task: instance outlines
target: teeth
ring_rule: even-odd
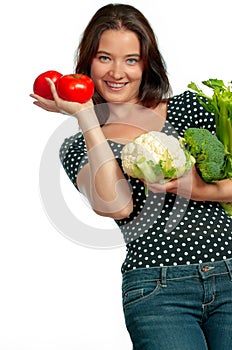
[[[120,88],[124,86],[126,84],[122,83],[113,83],[107,82],[107,85],[113,88]]]

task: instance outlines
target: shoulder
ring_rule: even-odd
[[[179,121],[181,119],[187,123],[188,127],[200,127],[209,129],[210,131],[214,131],[215,124],[214,115],[208,112],[202,105],[196,93],[188,90],[187,90],[182,93],[174,96],[170,98],[168,104],[168,108],[169,116],[177,116]]]
[[[169,100],[168,105],[168,109],[169,113],[174,114],[178,114],[179,118],[184,116],[185,115],[189,117],[193,115],[195,111],[199,113],[203,108],[197,98],[195,93],[192,92],[187,90],[180,94],[172,96]]]
[[[80,132],[70,137],[66,138],[65,138],[60,148],[59,157],[60,155],[60,160],[66,173],[76,188],[77,188],[76,183],[76,178],[78,173],[84,166],[84,165],[88,163],[88,160],[87,151],[84,138],[82,133]]]
[[[78,153],[80,156],[82,153],[83,157],[86,153],[87,152],[83,134],[80,132],[76,134],[67,138],[65,138],[60,148],[60,159],[63,160],[68,156],[68,154],[74,153]]]
[[[205,102],[204,98],[201,97],[199,98],[196,93],[189,90],[187,90],[182,93],[171,97],[168,102],[170,108],[175,109],[173,108],[177,108],[177,109],[181,107],[185,109],[186,110],[194,112],[201,112],[205,114],[206,115],[214,115],[210,113],[206,111],[206,110],[201,103],[200,99],[201,100]]]
[[[169,100],[169,104],[179,105],[186,104],[193,104],[198,101],[195,93],[189,90],[187,90],[179,94],[172,96]]]

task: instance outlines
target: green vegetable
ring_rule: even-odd
[[[209,112],[214,114],[215,118],[216,132],[216,136],[223,145],[225,149],[225,159],[223,167],[218,179],[227,178],[232,179],[232,99],[231,82],[226,85],[223,80],[214,79],[210,79],[202,82],[203,84],[213,90],[212,96],[205,94],[193,81],[187,86],[196,92],[200,103]],[[221,204],[227,213],[232,216],[232,202],[225,203],[221,203]],[[217,180],[216,175],[213,181]]]
[[[224,169],[225,157],[226,153],[223,144],[219,141],[217,137],[212,134],[211,132],[206,129],[194,128],[188,128],[184,133],[184,137],[183,141],[186,148],[196,160],[196,166],[205,182],[212,182],[217,181],[224,178]]]

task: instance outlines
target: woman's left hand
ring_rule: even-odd
[[[207,194],[210,186],[210,192],[214,185],[215,184],[208,184],[204,182],[198,173],[195,166],[190,170],[190,171],[181,177],[168,182],[164,184],[153,183],[151,184],[144,181],[150,191],[154,193],[164,193],[168,192],[176,194],[186,198],[198,201],[210,200]]]

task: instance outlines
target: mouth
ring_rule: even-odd
[[[127,84],[127,82],[125,83],[118,83],[107,81],[105,81],[106,84],[108,88],[112,89],[110,90],[118,91],[124,88]]]

